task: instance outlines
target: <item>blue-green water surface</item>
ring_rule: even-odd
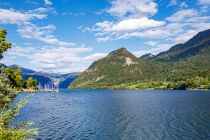
[[[46,140],[78,140],[82,139],[101,140],[165,140],[206,140],[210,139],[210,91],[181,91],[159,90],[89,90],[64,90],[59,93],[36,93],[22,109],[19,116],[15,119],[14,123],[17,123],[27,121],[32,121],[36,124],[32,127],[39,128],[39,134],[35,139]],[[23,98],[28,93],[20,93],[16,100],[17,101]]]

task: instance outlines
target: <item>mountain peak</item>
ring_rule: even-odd
[[[123,48],[120,48],[111,52],[111,53],[108,54],[110,55],[122,53],[129,53],[129,52],[126,48],[122,47]]]

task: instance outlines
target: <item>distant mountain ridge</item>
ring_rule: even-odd
[[[29,77],[33,77],[31,78],[38,80],[38,83],[42,86],[46,85],[46,84],[50,85],[54,84],[58,84],[59,86],[59,88],[67,88],[68,86],[80,73],[75,73],[77,72],[71,73],[62,74],[56,73],[51,73],[41,72],[37,72],[33,70],[22,67],[18,65],[13,65],[7,66],[4,64],[0,64],[3,68],[9,67],[13,69],[19,68],[21,71],[23,76],[23,80],[26,81]],[[69,80],[70,79],[72,80]]]
[[[153,58],[155,55],[154,55],[150,53],[143,55],[139,58],[141,59],[146,60]]]
[[[162,88],[170,88],[170,87],[183,89],[188,87],[192,88],[194,87],[199,88],[208,87],[208,85],[210,89],[210,29],[200,32],[188,41],[185,43],[172,46],[168,51],[162,52],[155,56],[148,54],[144,55],[138,59],[124,48],[121,48],[112,52],[105,57],[95,62],[84,72],[75,80],[71,84],[68,88],[91,88],[95,89],[102,88],[143,88],[151,88],[155,87]]]

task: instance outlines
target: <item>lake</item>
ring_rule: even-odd
[[[138,140],[142,139],[149,140],[160,140],[164,139],[177,140],[203,140],[210,139],[210,91],[184,91],[162,90],[64,90],[59,93],[36,93],[22,109],[19,116],[15,119],[14,123],[28,121],[32,121],[35,123],[33,127],[38,128],[40,133],[35,139],[42,140],[76,140],[80,139],[103,140],[128,140],[126,139]],[[17,102],[28,93],[20,93],[16,100]]]

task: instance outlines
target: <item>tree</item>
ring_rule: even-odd
[[[13,89],[11,89],[10,82],[10,81],[7,76],[6,74],[2,73],[0,75],[0,113],[5,109],[7,109],[9,105],[13,100],[16,96],[17,95]]]
[[[23,87],[23,80],[21,70],[17,68],[18,69],[13,69],[9,67],[5,69],[5,72],[8,76],[11,82],[11,86],[14,88],[15,88],[19,89]]]
[[[11,49],[11,43],[10,42],[6,42],[6,39],[5,41],[7,33],[6,30],[0,29],[0,59],[4,58],[3,57],[3,53],[9,49],[10,47]]]
[[[29,77],[26,82],[26,88],[31,89],[35,89],[33,90],[37,89],[37,82],[38,84],[37,80],[35,80],[31,77]]]
[[[12,127],[10,125],[13,120],[19,113],[19,111],[32,95],[29,94],[26,98],[21,101],[12,108],[9,108],[9,106],[17,95],[14,89],[13,90],[14,86],[21,87],[23,83],[22,81],[22,77],[21,72],[19,69],[14,70],[10,69],[7,69],[6,73],[1,67],[0,76],[0,140],[25,140],[26,136],[38,134],[36,129],[23,129],[32,124],[31,122],[28,122]],[[0,29],[0,61],[3,57],[3,53],[8,50],[11,46],[11,43],[5,41],[6,35],[7,34],[5,30]],[[12,87],[11,84],[11,83],[15,84]]]

